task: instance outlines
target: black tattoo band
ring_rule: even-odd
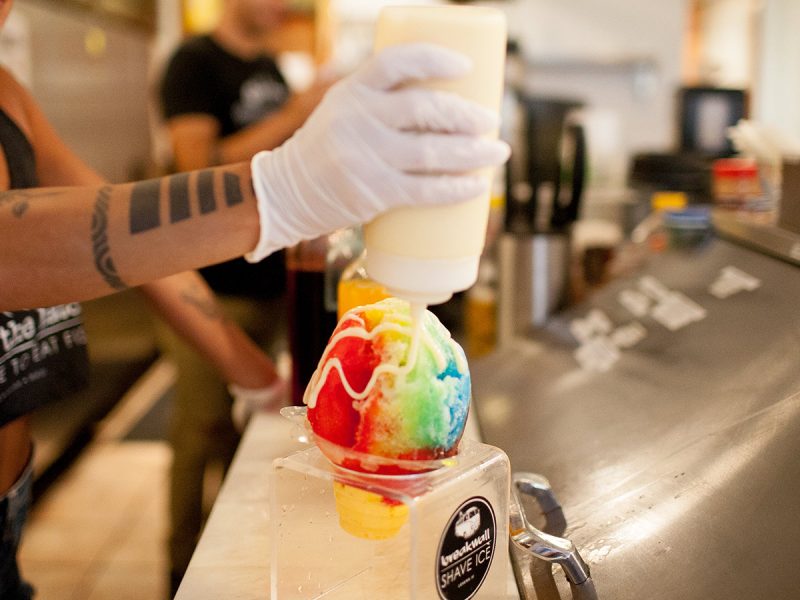
[[[183,173],[169,178],[170,223],[175,223],[187,219],[191,216],[189,200],[189,177],[188,173]]]
[[[137,183],[133,187],[130,205],[130,232],[133,234],[143,232],[160,226],[160,179],[153,179]]]
[[[227,206],[233,206],[242,203],[244,199],[241,192],[239,181],[239,177],[231,173],[223,173],[224,190]]]
[[[215,172],[209,169],[198,172],[195,180],[187,173],[178,174],[168,178],[167,193],[169,204],[169,221],[174,224],[192,217],[191,196],[191,188],[195,188],[198,208],[201,216],[218,210],[215,194]],[[160,205],[161,179],[154,179],[134,184],[130,204],[130,234],[136,234],[158,228],[161,224]],[[240,177],[232,173],[222,173],[222,186],[226,205],[230,207],[243,203],[244,199],[240,183]]]
[[[214,176],[213,171],[205,170],[198,173],[197,184],[197,196],[201,214],[206,214],[217,209],[214,193]]]
[[[123,290],[129,288],[119,277],[110,254],[107,232],[108,226],[108,213],[112,187],[105,186],[99,190],[92,218],[91,235],[94,259],[96,268],[108,285],[117,290]]]

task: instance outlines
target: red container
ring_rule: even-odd
[[[712,170],[713,174],[713,193],[715,203],[721,207],[733,209],[746,208],[748,204],[761,198],[763,194],[760,183],[757,163],[753,159],[745,158],[726,158],[714,161]]]

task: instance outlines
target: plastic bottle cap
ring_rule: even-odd
[[[758,167],[755,160],[747,158],[727,158],[714,161],[713,166],[713,172],[715,176],[742,177],[755,177],[758,173]]]
[[[394,255],[370,248],[366,255],[366,269],[371,278],[385,287],[390,294],[413,302],[430,305],[443,303],[451,298],[453,293],[465,290],[473,285],[477,280],[480,256],[453,258],[424,258]]]
[[[706,206],[692,206],[680,211],[666,211],[664,222],[666,226],[678,229],[707,229],[711,226],[710,208]]]
[[[657,211],[673,209],[681,209],[688,205],[687,195],[683,192],[667,191],[663,191],[661,192],[655,192],[651,198],[651,207]]]

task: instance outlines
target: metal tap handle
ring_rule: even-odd
[[[532,593],[531,559],[538,558],[561,566],[570,584],[574,600],[596,600],[596,592],[590,576],[589,567],[583,560],[578,551],[570,540],[540,531],[531,524],[526,517],[520,495],[534,496],[547,518],[561,508],[554,495],[547,479],[539,475],[530,473],[513,474],[512,497],[510,512],[510,538],[514,560],[514,570],[518,586],[523,594]],[[527,569],[520,565],[518,558],[525,563]]]
[[[562,508],[553,491],[548,480],[544,476],[533,473],[518,473],[514,475],[514,486],[521,494],[535,498],[545,518],[545,524],[543,531],[548,534],[561,536],[566,529],[566,522]]]

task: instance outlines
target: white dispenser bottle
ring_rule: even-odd
[[[465,290],[476,281],[480,257],[484,245],[490,204],[488,186],[486,194],[462,203],[446,206],[402,208],[393,210],[377,218],[365,226],[366,268],[372,278],[385,286],[391,294],[424,305],[441,303],[449,299],[454,292]],[[503,92],[504,66],[506,47],[506,24],[504,14],[497,9],[469,6],[391,6],[383,9],[378,20],[375,43],[376,51],[392,45],[413,42],[430,42],[450,48],[469,56],[473,63],[473,70],[462,78],[446,81],[426,82],[426,86],[456,93],[499,113]],[[491,182],[494,169],[486,169],[481,175]]]

